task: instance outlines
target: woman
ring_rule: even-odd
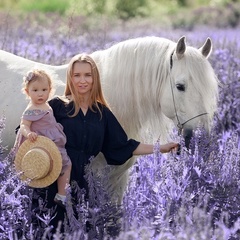
[[[67,138],[67,142],[65,146],[68,154],[72,162],[71,181],[76,181],[79,187],[86,190],[86,199],[88,199],[88,184],[84,176],[84,171],[91,158],[97,156],[101,151],[109,165],[119,165],[123,164],[127,161],[134,155],[139,155],[152,154],[154,146],[149,144],[144,144],[132,139],[129,139],[121,126],[111,111],[103,95],[100,80],[99,72],[94,61],[89,55],[84,54],[80,54],[73,57],[70,61],[67,71],[67,80],[64,97],[56,97],[49,101],[49,103],[53,110],[56,120],[63,126],[64,132]],[[165,153],[177,149],[178,143],[168,143],[159,147],[159,151]],[[53,219],[52,223],[56,228],[58,220],[63,220],[64,210],[59,208],[57,212],[58,215]],[[54,206],[51,199],[54,195],[56,190],[51,186],[48,192],[48,207]],[[74,206],[74,198],[73,203]]]
[[[120,165],[124,163],[134,155],[144,155],[153,153],[154,146],[149,144],[144,144],[132,139],[128,139],[126,134],[121,126],[111,111],[103,95],[100,80],[99,72],[94,61],[89,55],[84,54],[80,54],[73,57],[70,61],[67,71],[67,80],[64,97],[59,97],[52,99],[49,103],[53,109],[56,120],[63,125],[64,131],[67,137],[66,148],[72,162],[72,167],[71,180],[75,180],[78,184],[80,188],[88,189],[86,180],[84,178],[84,168],[89,163],[89,159],[98,155],[101,151],[105,157],[108,164],[115,165]],[[169,143],[160,146],[160,152],[165,153],[174,149],[179,145],[176,143]]]

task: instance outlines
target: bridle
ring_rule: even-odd
[[[170,59],[170,69],[169,73],[171,89],[172,97],[173,99],[174,109],[177,121],[178,134],[179,136],[182,132],[184,125],[190,121],[194,119],[203,115],[207,115],[208,114],[207,112],[199,114],[189,119],[182,123],[180,122],[179,117],[177,113],[176,105],[173,89],[173,83],[172,79],[171,72],[173,65],[173,58],[174,50],[171,54]]]

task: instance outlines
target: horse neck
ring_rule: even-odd
[[[94,56],[99,67],[101,76],[104,93],[114,113],[129,135],[135,137],[141,128],[146,124],[152,128],[155,126],[162,126],[162,130],[165,126],[165,120],[160,108],[160,98],[162,90],[167,80],[170,62],[169,45],[164,42],[164,44],[157,38],[149,38],[145,39],[128,41],[124,42],[104,51],[95,53]]]

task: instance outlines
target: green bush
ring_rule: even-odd
[[[97,14],[108,14],[107,0],[69,0],[70,4],[70,6],[68,10],[68,13],[73,13],[76,15],[87,16]]]
[[[223,5],[217,6],[206,6],[200,7],[190,11],[186,12],[186,10],[181,12],[177,13],[173,19],[172,24],[173,28],[184,28],[190,30],[192,30],[195,26],[204,25],[221,28],[231,27],[235,27],[239,26],[240,22],[240,3],[228,3]]]
[[[198,0],[194,1],[188,0],[113,0],[0,0],[0,9],[7,10],[12,13],[16,10],[23,13],[36,12],[46,13],[47,12],[56,12],[62,15],[80,16],[84,17],[93,16],[94,18],[101,17],[119,18],[126,21],[138,17],[149,17],[156,20],[157,18],[161,22],[171,23],[173,27],[177,28],[182,26],[188,29],[192,29],[197,23],[215,25],[221,27],[228,25],[233,27],[238,25],[240,20],[239,0],[219,0],[215,1],[211,0]]]
[[[1,4],[0,3],[0,7],[5,8],[11,8],[11,10],[15,10],[27,12],[35,11],[44,12],[57,12],[61,14],[64,14],[69,7],[69,1],[67,0],[0,0]]]
[[[118,17],[124,20],[129,20],[127,19],[133,18],[137,16],[145,16],[147,15],[146,10],[148,7],[147,1],[145,0],[130,0],[132,1],[126,0],[117,0],[116,7],[116,13]]]

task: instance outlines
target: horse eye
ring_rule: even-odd
[[[183,84],[176,84],[176,88],[180,91],[185,91],[185,85]]]

